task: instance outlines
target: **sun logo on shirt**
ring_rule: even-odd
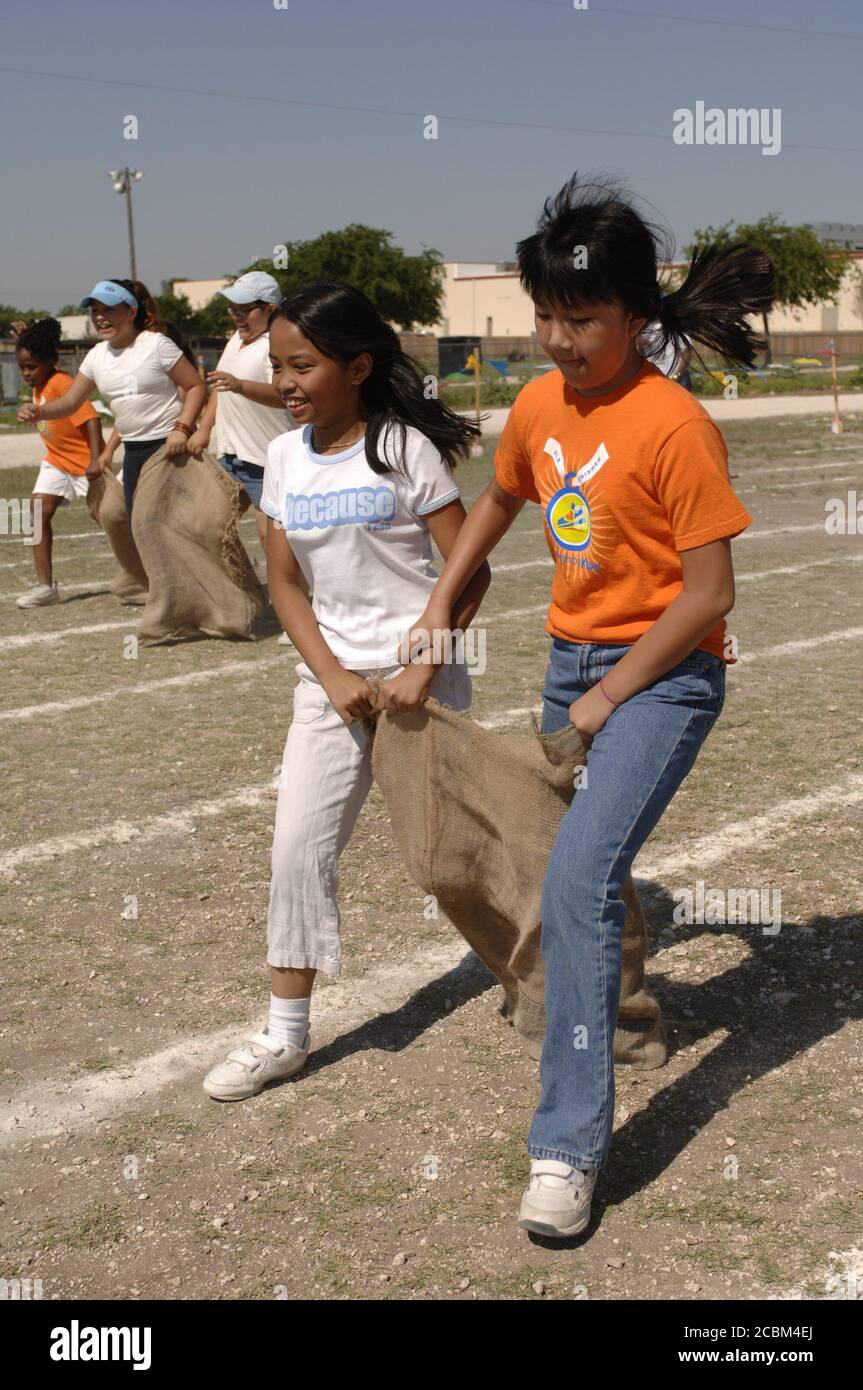
[[[571,552],[582,551],[590,545],[592,531],[590,507],[587,498],[577,485],[575,473],[568,473],[565,478],[565,485],[551,497],[546,508],[546,522],[557,543],[565,550]]]
[[[570,578],[584,579],[585,575],[600,572],[602,560],[609,547],[610,519],[607,506],[603,502],[596,476],[610,457],[606,448],[601,442],[590,459],[578,466],[574,461],[566,461],[562,445],[551,436],[545,443],[543,463],[536,469],[537,484],[545,504],[544,513],[548,543],[554,557],[566,570]]]

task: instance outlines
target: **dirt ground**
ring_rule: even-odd
[[[0,537],[0,614],[6,814],[0,844],[0,1077],[0,1277],[41,1279],[45,1298],[632,1299],[820,1299],[863,1295],[863,1164],[861,1160],[861,925],[863,534],[826,534],[825,502],[863,487],[863,421],[832,437],[824,417],[733,422],[726,426],[735,485],[756,522],[734,546],[739,598],[728,624],[740,643],[724,712],[689,778],[635,865],[652,938],[649,968],[670,1032],[669,1064],[651,1073],[618,1068],[614,1141],[586,1236],[563,1244],[528,1237],[515,1223],[528,1168],[525,1139],[537,1092],[537,1071],[497,1013],[498,988],[444,919],[426,919],[423,896],[402,870],[380,796],[373,791],[341,866],[346,961],[339,981],[321,980],[313,1005],[313,1056],[301,1077],[236,1106],[212,1103],[200,1089],[203,1073],[264,1016],[268,992],[264,945],[275,773],[287,731],[296,658],[270,622],[254,644],[199,641],[128,651],[138,614],[105,591],[114,563],[82,505],[64,509],[57,522],[56,570],[65,602],[47,610],[19,611],[13,597],[32,583],[30,552],[16,538]],[[549,639],[542,626],[550,573],[538,508],[527,506],[494,557],[495,578],[478,622],[487,626],[487,671],[475,681],[474,717],[527,732],[527,709],[538,708]],[[781,930],[754,925],[676,925],[673,894],[701,880],[710,888],[781,890]],[[488,479],[491,443],[460,474],[468,503]],[[33,468],[3,470],[3,497],[28,496]],[[252,524],[241,531],[262,571]]]

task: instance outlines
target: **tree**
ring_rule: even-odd
[[[47,311],[27,310],[21,310],[9,305],[0,305],[0,337],[5,338],[11,337],[11,326],[13,322],[23,321],[29,324],[37,321],[47,316]]]
[[[724,246],[734,243],[749,243],[766,252],[773,263],[777,286],[776,305],[794,309],[826,301],[835,303],[844,277],[852,263],[849,253],[842,248],[830,247],[819,241],[814,232],[804,226],[791,226],[780,221],[777,215],[772,213],[753,224],[729,222],[717,228],[710,227],[694,232],[694,243],[686,248],[688,256],[710,244]],[[769,314],[763,313],[764,334],[767,341],[766,361],[770,361]]]
[[[408,331],[418,324],[433,324],[441,317],[443,269],[441,254],[427,247],[419,255],[411,256],[392,243],[392,232],[359,224],[352,224],[339,231],[327,232],[312,240],[283,243],[287,254],[287,266],[281,267],[284,256],[257,260],[242,271],[261,270],[274,275],[284,293],[288,294],[312,279],[320,277],[345,281],[366,293],[386,320]]]

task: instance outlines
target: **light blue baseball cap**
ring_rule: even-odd
[[[247,305],[259,301],[269,304],[277,305],[282,302],[282,295],[277,281],[271,276],[263,272],[252,271],[242,275],[229,286],[216,292],[217,295],[225,298],[236,305]]]
[[[80,307],[89,307],[93,302],[97,301],[110,307],[115,307],[122,303],[137,310],[139,306],[135,297],[126,289],[114,281],[105,280],[97,283],[89,294],[80,301]]]

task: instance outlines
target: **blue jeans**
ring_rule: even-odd
[[[532,1157],[556,1159],[583,1170],[601,1167],[610,1147],[614,1110],[613,1040],[619,1002],[622,935],[626,911],[621,892],[634,860],[689,771],[725,700],[725,664],[720,658],[696,649],[681,663],[615,709],[589,746],[585,777],[563,819],[547,868],[541,908],[547,1025],[540,1066],[541,1092],[527,1144]],[[569,705],[610,672],[630,647],[572,643],[554,637],[544,690],[542,732],[552,732],[567,725]]]
[[[236,455],[225,453],[218,458],[218,462],[227,473],[243,485],[254,507],[260,510],[264,475],[264,467],[238,459]]]

